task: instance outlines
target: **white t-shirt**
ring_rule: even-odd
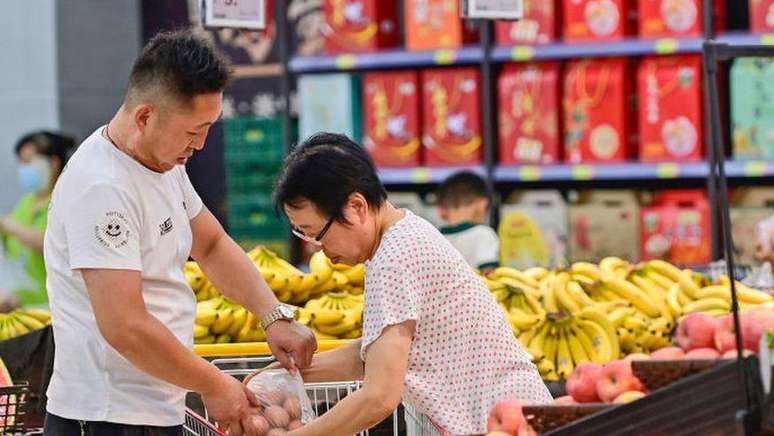
[[[170,426],[183,424],[185,390],[146,374],[134,366],[109,345],[99,332],[82,275],[78,270],[84,268],[136,270],[142,273],[142,294],[148,311],[169,329],[183,345],[192,347],[196,300],[183,275],[184,264],[190,253],[192,242],[190,222],[202,209],[202,203],[181,165],[164,174],[151,171],[118,149],[103,137],[100,128],[81,144],[58,181],[52,195],[44,248],[47,276],[47,287],[52,313],[56,349],[53,374],[48,391],[48,412],[63,418],[139,425]]]
[[[499,259],[499,239],[496,232],[490,227],[485,225],[468,223],[464,223],[456,226],[441,227],[440,231],[462,255],[468,264],[474,268],[480,268],[493,267],[497,266]]]
[[[443,430],[454,435],[486,434],[488,412],[501,399],[516,398],[528,403],[549,403],[551,396],[527,353],[520,346],[502,312],[486,287],[451,244],[428,222],[406,210],[406,216],[387,230],[374,257],[366,265],[366,287],[361,358],[365,360],[367,349],[381,334],[384,327],[410,320],[416,321],[416,328],[408,359],[407,373],[404,383],[403,400],[428,417]]]

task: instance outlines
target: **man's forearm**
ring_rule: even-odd
[[[240,247],[224,233],[221,238],[213,245],[211,250],[202,258],[196,259],[207,276],[223,295],[246,307],[249,311],[261,318],[274,308],[279,302],[261,276],[259,271]]]
[[[342,347],[315,355],[310,367],[302,370],[301,375],[305,382],[315,383],[320,382],[347,381],[362,380],[364,368],[363,363],[359,355],[361,341],[357,340]]]
[[[111,344],[123,356],[139,369],[159,379],[188,390],[199,392],[209,392],[218,385],[218,380],[222,375],[216,367],[196,355],[179,341],[160,320],[147,313],[142,320],[135,318],[130,325],[117,327],[110,340]]]

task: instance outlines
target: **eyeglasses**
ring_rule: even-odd
[[[336,218],[331,217],[327,222],[320,232],[314,237],[308,236],[301,231],[301,230],[294,226],[291,227],[291,232],[297,237],[302,240],[312,244],[319,247],[322,246],[321,241],[330,228]]]

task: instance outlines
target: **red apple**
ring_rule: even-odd
[[[734,348],[723,353],[722,358],[725,359],[736,359],[738,354],[736,349]],[[745,357],[756,354],[752,352],[752,351],[744,349],[743,352],[743,356]]]
[[[625,356],[623,360],[630,361],[628,362],[639,360],[650,360],[652,356],[642,353],[633,353],[626,356]]]
[[[566,396],[562,396],[555,399],[554,400],[553,404],[558,405],[560,405],[577,404],[576,400],[570,395],[564,395]]]
[[[716,359],[720,358],[720,353],[714,348],[698,348],[690,351],[685,354],[685,359]]]
[[[771,309],[765,306],[758,306],[747,310],[743,312],[743,317],[748,317],[756,321],[761,324],[766,331],[774,331],[774,310]]]
[[[732,315],[726,315],[718,318],[718,321],[716,331],[714,337],[714,346],[719,352],[723,353],[736,348],[733,319]]]
[[[513,435],[515,435],[524,424],[526,424],[526,420],[522,412],[522,403],[518,400],[504,400],[497,403],[490,412],[487,427],[487,431],[501,431]]]
[[[740,322],[743,348],[754,352],[758,351],[760,338],[766,330],[765,326],[772,321],[761,317],[760,312],[751,314],[747,313],[740,314]],[[736,342],[733,315],[729,314],[721,318],[718,323],[718,328],[715,334],[715,347],[722,353],[736,348]]]
[[[688,314],[679,324],[676,335],[678,345],[686,351],[689,351],[696,348],[701,348],[712,347],[714,344],[714,335],[717,324],[716,318],[700,312]]]
[[[610,402],[624,392],[632,390],[638,390],[642,389],[642,383],[634,376],[632,371],[631,362],[623,360],[615,360],[605,365],[596,386],[598,395],[601,400],[605,402]]]
[[[674,347],[668,347],[662,348],[651,353],[651,358],[655,360],[678,360],[684,358],[685,352],[681,348],[672,346]]]
[[[601,375],[603,367],[600,364],[588,362],[577,366],[566,383],[566,389],[568,394],[578,402],[585,403],[600,401],[596,388],[597,381]]]

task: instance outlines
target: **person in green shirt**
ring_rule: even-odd
[[[16,144],[15,153],[18,160],[18,182],[24,193],[9,215],[0,217],[0,287],[5,295],[0,301],[0,311],[7,310],[19,305],[26,306],[47,306],[46,275],[43,254],[43,244],[50,196],[54,186],[66,163],[70,151],[75,145],[74,139],[57,133],[41,131],[22,136]]]

